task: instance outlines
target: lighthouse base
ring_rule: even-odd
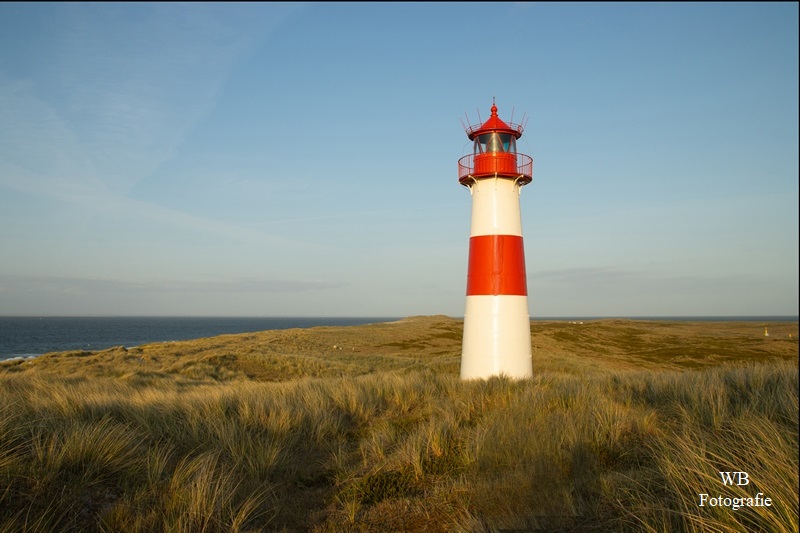
[[[530,321],[528,311],[527,296],[493,295],[467,295],[462,344],[461,380],[484,379],[494,376],[505,376],[516,379],[524,379],[532,376]]]

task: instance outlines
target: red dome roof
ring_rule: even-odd
[[[513,123],[509,124],[500,119],[497,113],[498,107],[493,103],[491,110],[491,115],[489,119],[481,125],[470,126],[466,131],[469,139],[473,140],[475,136],[486,133],[495,132],[509,133],[515,136],[515,138],[521,138],[523,129],[522,126]]]

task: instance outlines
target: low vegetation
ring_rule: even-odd
[[[415,317],[394,323],[266,332],[89,352],[65,352],[0,365],[0,531],[127,531],[200,532],[257,531],[776,531],[798,531],[798,374],[797,323],[768,323],[770,337],[764,337],[764,324],[620,321],[533,322],[534,378],[521,381],[498,378],[464,383],[458,379],[461,321],[444,317]],[[708,498],[753,498],[770,497],[770,507],[710,505]],[[748,484],[724,484],[718,472],[746,472]]]

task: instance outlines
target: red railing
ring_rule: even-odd
[[[501,177],[518,178],[522,185],[532,182],[533,166],[533,160],[530,156],[523,154],[490,153],[478,155],[479,161],[476,167],[475,154],[470,154],[458,160],[458,178],[460,183],[466,185],[474,178],[492,177],[496,176]],[[516,158],[508,158],[514,154]]]

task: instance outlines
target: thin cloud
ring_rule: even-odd
[[[6,275],[0,277],[0,290],[19,293],[32,292],[46,292],[66,294],[114,293],[119,295],[130,294],[163,293],[290,293],[325,290],[345,287],[343,283],[320,280],[278,279],[240,279],[220,281],[216,280],[171,280],[133,281],[68,277],[43,277]]]
[[[260,45],[286,18],[304,6],[272,5],[233,10],[221,6],[152,4],[124,6],[123,10],[138,21],[134,24],[116,7],[69,4],[52,7],[60,11],[59,24],[51,28],[58,44],[52,64],[43,65],[38,80],[9,79],[0,74],[0,187],[30,195],[52,199],[100,215],[130,213],[181,228],[187,228],[249,243],[295,243],[253,229],[201,216],[191,215],[150,202],[127,198],[126,192],[169,160],[185,139],[215,105],[217,93],[227,79],[234,63]]]
[[[586,268],[570,268],[554,270],[548,270],[538,271],[529,275],[530,280],[540,280],[561,283],[583,283],[587,281],[629,279],[642,279],[649,275],[643,272],[624,269],[613,267],[588,267]]]

